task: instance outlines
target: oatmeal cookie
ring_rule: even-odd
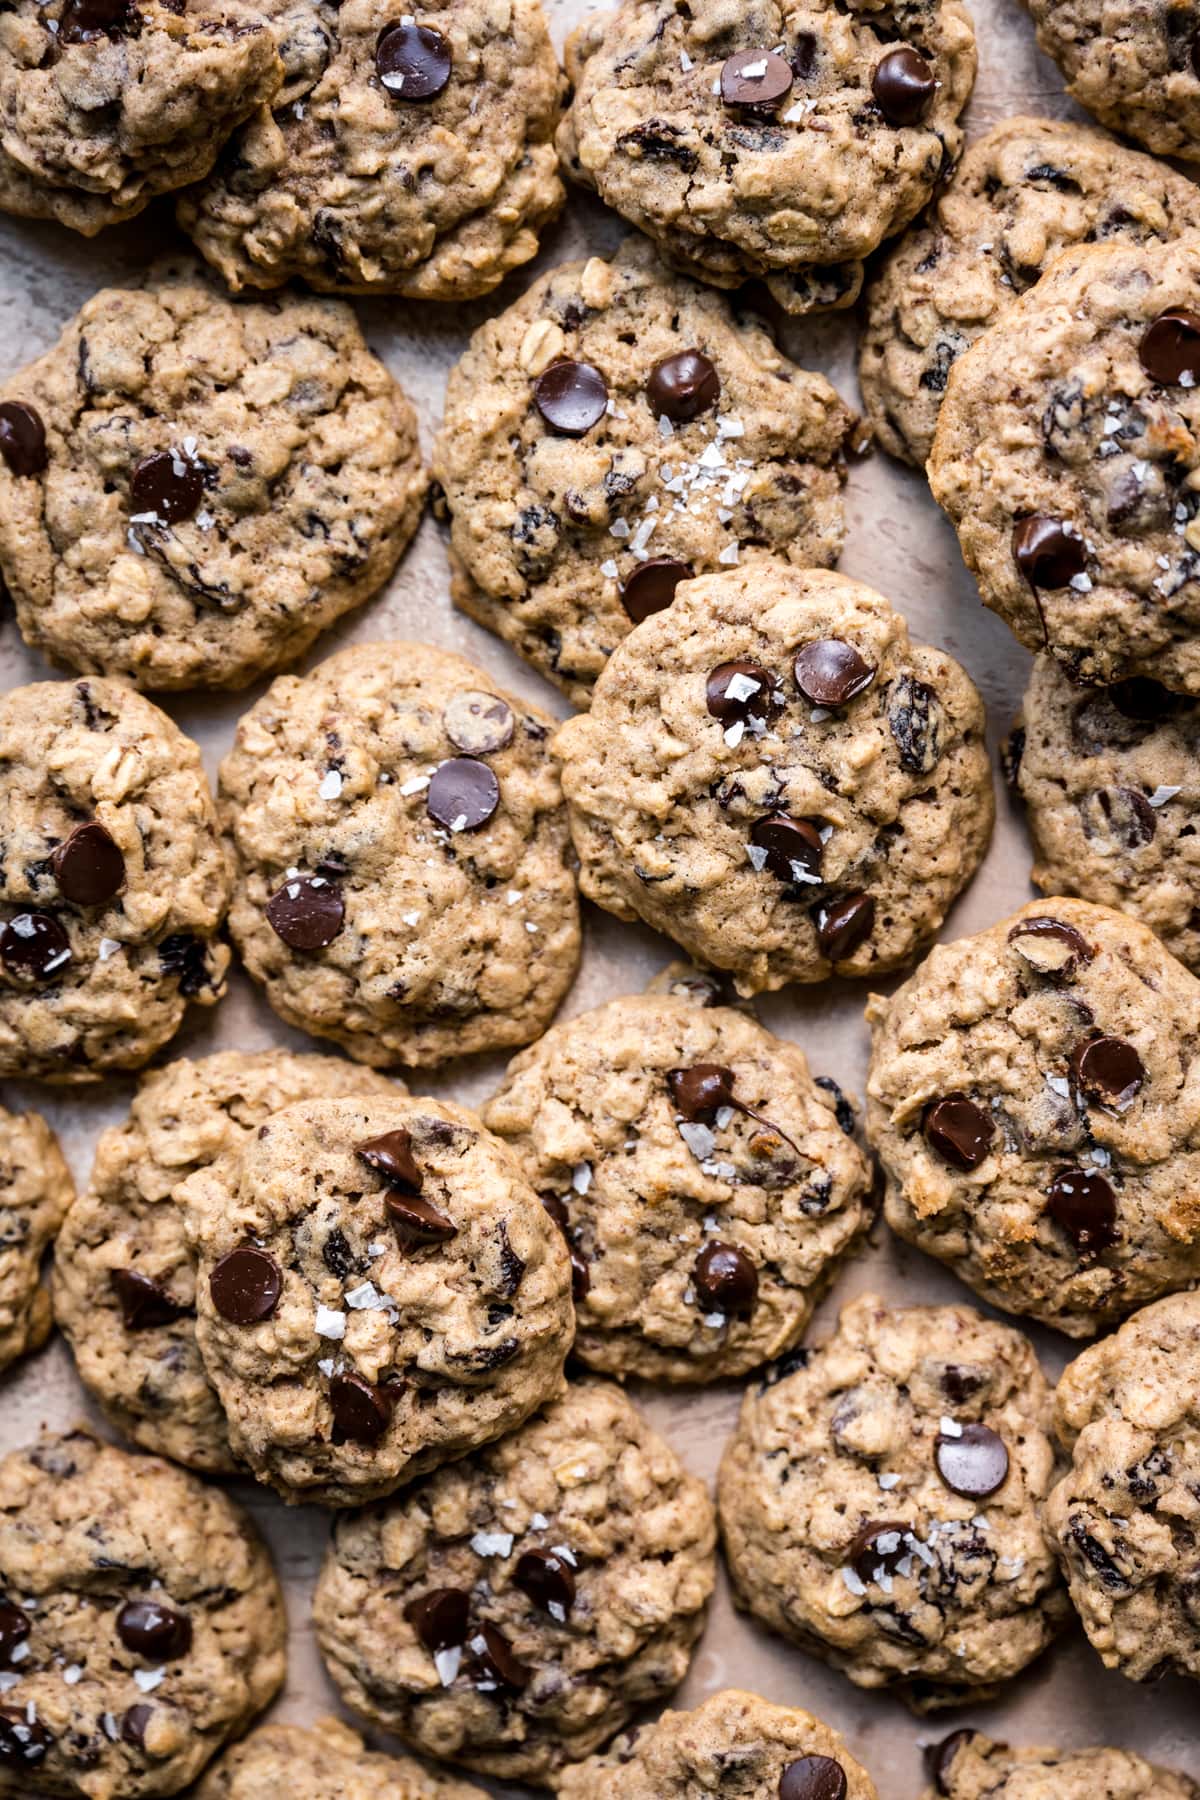
[[[40,1347],[51,1330],[51,1299],[42,1282],[42,1257],[60,1229],[74,1194],[73,1181],[54,1133],[38,1113],[15,1114],[0,1107],[0,1372],[25,1354]]]
[[[1158,154],[1200,160],[1200,35],[1193,9],[1170,0],[1025,0],[1036,26],[1039,47],[1057,63],[1074,98],[1106,124]]]
[[[1200,1789],[1189,1777],[1150,1764],[1131,1750],[1103,1747],[1064,1751],[1041,1747],[1012,1748],[967,1728],[953,1733],[926,1752],[932,1782],[922,1800],[1049,1800],[1198,1800]]]
[[[277,1800],[284,1794],[291,1800],[488,1800],[476,1786],[425,1769],[412,1760],[368,1752],[361,1739],[340,1720],[322,1717],[311,1726],[278,1723],[262,1727],[222,1756],[201,1781],[194,1800]]]

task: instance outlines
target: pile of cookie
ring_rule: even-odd
[[[960,1],[629,0],[583,20],[560,68],[538,0],[464,0],[411,14],[354,0],[14,0],[0,15],[0,209],[94,234],[168,195],[202,262],[173,256],[87,302],[52,348],[0,388],[0,570],[25,642],[67,674],[0,696],[0,1077],[77,1087],[142,1070],[127,1116],[102,1134],[82,1192],[41,1116],[0,1110],[0,1369],[64,1334],[84,1388],[126,1449],[78,1425],[0,1460],[0,1795],[148,1799],[483,1800],[468,1775],[553,1788],[568,1800],[878,1800],[874,1780],[821,1719],[732,1688],[640,1724],[682,1682],[703,1634],[720,1542],[738,1604],[766,1628],[921,1714],[992,1698],[1077,1618],[1104,1664],[1135,1681],[1200,1670],[1200,837],[1200,189],[1170,166],[1087,125],[1012,117],[962,151],[976,40]],[[929,949],[986,854],[996,813],[982,699],[968,672],[869,587],[840,573],[848,461],[871,437],[927,473],[986,601],[1037,656],[1004,771],[1027,805],[1044,899],[970,937]],[[1078,99],[1152,151],[1200,159],[1200,36],[1165,7],[1028,0]],[[346,295],[476,300],[535,257],[567,177],[636,226],[614,256],[559,263],[478,328],[452,373],[428,470],[411,401],[367,344]],[[430,497],[447,532],[451,596],[577,708],[563,724],[451,651],[409,641],[357,644],[285,672],[397,571]],[[341,1721],[251,1727],[285,1683],[284,1593],[253,1522],[219,1482],[257,1480],[264,1503],[336,1508],[310,1618],[345,1707],[425,1760],[373,1751]],[[929,1796],[1195,1800],[1200,1786],[1123,1749],[1014,1748],[962,1727],[930,1749]],[[1023,1331],[973,1307],[853,1299],[825,1338],[805,1342],[814,1311],[882,1214],[999,1311],[1093,1342],[1051,1388]],[[873,1038],[865,1113],[753,1013],[753,998],[793,983],[909,974],[866,1007]],[[646,989],[555,1023],[581,955],[580,896],[683,951]],[[746,1385],[713,1500],[624,1388],[626,1382]],[[190,1008],[220,1003],[235,954],[280,1021],[346,1053],[236,1049],[165,1061]],[[763,317],[849,308],[866,286],[859,369],[868,422],[779,348]],[[150,695],[241,688],[266,677],[210,787],[198,747]],[[399,1078],[490,1050],[513,1058],[482,1111],[411,1092]]]

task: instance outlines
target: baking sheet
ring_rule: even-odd
[[[917,1721],[896,1700],[862,1693],[839,1675],[733,1613],[723,1580],[679,1703],[688,1706],[724,1685],[742,1685],[778,1702],[804,1705],[837,1727],[873,1774],[884,1800],[915,1800],[922,1787],[922,1746],[965,1722],[1018,1742],[1124,1745],[1200,1776],[1196,1689],[1176,1679],[1145,1690],[1105,1672],[1079,1632],[1071,1633],[997,1702],[946,1716],[946,1723]],[[943,645],[966,665],[985,697],[994,749],[1021,697],[1029,660],[999,621],[981,608],[952,535],[919,476],[877,454],[850,471],[845,572],[880,588],[909,618],[915,636]],[[96,288],[139,271],[173,236],[169,204],[88,244],[60,229],[0,218],[0,373],[5,377],[52,344],[61,325]],[[546,241],[540,262],[483,303],[440,309],[394,301],[363,302],[360,311],[370,343],[400,378],[419,409],[426,452],[440,416],[445,375],[477,323],[514,297],[545,265],[587,254],[611,254],[625,227],[590,198],[573,193],[567,213]],[[565,702],[495,639],[450,609],[443,537],[429,517],[389,589],[320,642],[309,664],[345,643],[406,636],[459,650],[506,686],[562,714]],[[270,1541],[287,1588],[291,1631],[289,1679],[273,1716],[300,1721],[339,1708],[312,1639],[309,1599],[329,1523],[319,1509],[287,1510],[253,1484],[234,1484]],[[975,0],[981,74],[967,119],[972,137],[1010,113],[1073,114],[1056,69],[1036,52],[1030,21],[1014,0]],[[839,982],[766,998],[759,1009],[770,1028],[805,1045],[815,1067],[860,1097],[866,1070],[865,988]],[[60,1339],[0,1383],[0,1453],[91,1411]],[[563,1016],[640,987],[673,953],[667,941],[587,908],[583,964]],[[940,1266],[879,1230],[868,1249],[845,1269],[815,1323],[818,1332],[843,1301],[869,1288],[904,1301],[970,1300],[970,1294]],[[1001,793],[996,834],[985,864],[947,922],[945,938],[967,935],[1007,915],[1031,896],[1025,826]],[[676,1393],[635,1388],[635,1396],[692,1468],[711,1481],[737,1411],[739,1390],[729,1387]],[[7,1084],[5,1104],[40,1107],[58,1130],[79,1182],[86,1181],[95,1137],[127,1107],[133,1081],[112,1080],[91,1091]],[[226,1001],[187,1024],[168,1054],[203,1055],[221,1048],[320,1047],[283,1026],[245,979],[235,972]],[[856,401],[853,320],[838,318],[788,324],[783,344],[797,362],[824,371],[848,399]],[[201,743],[212,777],[240,716],[264,685],[240,696],[216,698],[168,696],[162,704]],[[491,1058],[418,1083],[423,1090],[478,1105],[497,1083],[502,1059]],[[48,676],[6,618],[0,628],[0,682],[6,687]],[[584,0],[547,0],[556,41],[588,10]],[[1071,1352],[1065,1340],[1035,1331],[1038,1351],[1052,1379]]]

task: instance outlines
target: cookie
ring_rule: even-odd
[[[1061,1376],[1056,1397],[1056,1426],[1071,1455],[1071,1468],[1050,1495],[1045,1526],[1056,1549],[1084,1630],[1105,1665],[1134,1681],[1150,1681],[1169,1671],[1200,1678],[1200,1559],[1194,1523],[1200,1463],[1200,1293],[1176,1294],[1142,1310],[1115,1333],[1082,1353]]]
[[[622,919],[639,918],[675,939],[695,959],[732,973],[743,995],[838,974],[859,976],[890,970],[908,961],[939,928],[952,901],[974,872],[991,835],[993,801],[981,699],[962,668],[938,649],[911,644],[905,622],[881,595],[840,575],[762,559],[682,584],[669,610],[644,622],[615,652],[596,686],[591,713],[570,718],[554,738],[586,895]]]
[[[721,0],[695,0],[682,12],[672,0],[625,0],[615,11],[594,13],[568,41],[566,62],[575,97],[559,131],[559,151],[567,171],[654,239],[674,266],[721,287],[736,287],[751,276],[765,277],[776,300],[789,311],[853,303],[862,269],[839,267],[864,256],[913,218],[957,156],[963,137],[958,121],[975,79],[975,41],[969,13],[957,0],[904,0],[887,15],[851,10],[833,0],[787,0],[730,7]]]
[[[154,197],[206,176],[223,144],[244,119],[274,97],[284,73],[270,28],[260,11],[234,0],[217,8],[140,0],[12,0],[0,18],[0,209],[29,218],[56,220],[88,236],[141,211]]]
[[[960,547],[984,600],[1030,649],[1051,651],[1071,678],[1092,685],[1145,674],[1178,692],[1200,693],[1200,390],[1200,234],[1165,243],[1100,243],[1062,252],[1030,292],[1018,299],[951,368],[928,467],[931,488],[958,531]]]
[[[456,655],[424,645],[388,643],[344,649],[304,677],[281,677],[243,719],[221,770],[221,812],[239,863],[229,926],[247,968],[287,1023],[335,1040],[360,1062],[429,1065],[459,1054],[524,1045],[547,1026],[573,976],[579,953],[578,905],[559,781],[547,747],[553,720],[494,688],[488,675]]]
[[[530,1184],[566,1232],[572,1249],[577,1313],[576,1357],[610,1375],[687,1383],[737,1377],[796,1343],[841,1259],[870,1219],[869,1166],[843,1125],[854,1126],[845,1098],[813,1083],[804,1053],[732,1007],[697,1005],[695,998],[649,995],[624,997],[555,1027],[510,1065],[503,1086],[484,1111],[485,1123],[514,1148]]]
[[[271,1050],[252,1053],[229,1051],[195,1061],[183,1059],[144,1077],[127,1118],[99,1139],[89,1186],[72,1207],[57,1245],[53,1285],[55,1319],[71,1346],[80,1378],[112,1424],[143,1448],[170,1457],[204,1473],[230,1473],[236,1469],[221,1407],[205,1371],[195,1338],[195,1269],[176,1192],[186,1177],[240,1147],[275,1111],[304,1099],[403,1092],[394,1082],[341,1059]]]
[[[209,1377],[225,1410],[232,1452],[288,1501],[361,1504],[514,1428],[562,1387],[562,1367],[573,1332],[569,1259],[561,1234],[528,1188],[511,1153],[462,1108],[397,1096],[307,1100],[278,1111],[235,1151],[193,1174],[178,1191],[196,1263],[196,1337]]]
[[[1194,970],[1200,969],[1200,917],[1194,896],[1200,885],[1200,843],[1194,838],[1193,815],[1200,802],[1200,703],[1169,692],[1146,677],[1108,688],[1081,690],[1071,684],[1051,657],[1036,657],[1021,713],[1007,746],[1007,763],[1012,782],[1025,806],[1036,849],[1032,880],[1046,894],[1074,894],[1128,913],[1153,929],[1173,954]]]
[[[503,1778],[553,1785],[563,1767],[593,1752],[644,1705],[660,1700],[681,1682],[700,1632],[714,1579],[715,1526],[708,1494],[618,1388],[607,1382],[581,1381],[515,1433],[377,1507],[339,1517],[315,1593],[314,1616],[318,1641],[337,1688],[348,1705],[419,1750]]]
[[[232,288],[272,288],[296,276],[320,290],[362,294],[393,293],[420,300],[461,301],[487,293],[538,252],[538,235],[565,199],[552,142],[562,102],[562,79],[539,0],[444,0],[422,8],[418,22],[397,3],[381,7],[359,0],[266,0],[285,67],[285,87],[272,106],[264,105],[230,143],[209,180],[180,198],[179,223]]]
[[[669,605],[679,580],[733,563],[745,552],[767,548],[804,567],[835,563],[844,539],[844,446],[859,424],[824,377],[802,371],[780,354],[760,323],[736,318],[723,296],[667,272],[645,240],[630,236],[610,264],[597,258],[552,269],[506,312],[482,325],[449,378],[444,423],[433,453],[433,471],[450,518],[454,600],[464,611],[505,640],[583,708],[612,648],[642,619]]]
[[[1200,196],[1194,184],[1167,166],[1075,122],[1019,117],[1002,121],[967,150],[950,185],[941,193],[929,221],[905,235],[885,260],[868,289],[866,326],[859,349],[859,382],[875,438],[892,454],[923,469],[928,458],[950,367],[1040,276],[1049,261],[1065,248],[1094,241],[1158,242],[1200,226]]]
[[[893,1688],[918,1711],[984,1698],[1032,1662],[1053,1638],[1070,1612],[1041,1530],[1040,1511],[1055,1474],[1051,1393],[1028,1342],[1017,1332],[963,1306],[893,1308],[869,1293],[843,1308],[833,1337],[787,1360],[744,1398],[739,1424],[722,1460],[718,1490],[722,1537],[738,1603],[775,1631],[821,1656],[865,1689]]]
[[[42,1263],[45,1252],[59,1230],[74,1195],[73,1181],[54,1133],[38,1113],[14,1114],[0,1107],[0,1371],[44,1343],[51,1329],[50,1297],[42,1282]]]
[[[1152,1765],[1131,1750],[1103,1747],[1067,1751],[1038,1747],[1013,1748],[969,1729],[957,1731],[926,1752],[932,1782],[922,1800],[1060,1800],[1196,1800],[1200,1787],[1185,1775]]]
[[[562,1800],[693,1800],[700,1794],[718,1793],[722,1786],[739,1800],[879,1800],[873,1782],[833,1729],[800,1708],[779,1706],[745,1692],[728,1688],[712,1695],[692,1712],[666,1712],[654,1723],[632,1730],[606,1753],[564,1772],[557,1791]]]
[[[1200,1135],[1188,1077],[1200,1028],[1200,984],[1140,923],[1108,909],[1067,898],[1035,902],[985,932],[937,948],[890,1000],[873,996],[867,1013],[873,1032],[866,1127],[886,1175],[885,1214],[894,1232],[947,1264],[986,1300],[1077,1337],[1094,1335],[1142,1304],[1200,1277]]]
[[[212,1006],[223,994],[230,950],[216,938],[229,900],[230,874],[198,749],[159,708],[119,682],[98,679],[19,686],[0,698],[0,894],[0,1076],[77,1083],[141,1065],[178,1030],[189,1002]]]
[[[338,1719],[321,1717],[314,1725],[276,1724],[262,1727],[228,1752],[209,1770],[196,1791],[195,1800],[277,1800],[282,1793],[294,1800],[381,1800],[487,1800],[482,1791],[470,1784],[425,1769],[412,1760],[368,1752],[361,1739]]]
[[[1200,53],[1194,14],[1169,0],[1024,0],[1036,25],[1038,46],[1059,65],[1071,95],[1106,124],[1158,154],[1200,160]]]
[[[31,1793],[101,1800],[132,1800],[174,1794],[193,1780],[226,1740],[239,1735],[284,1682],[286,1628],[282,1595],[271,1561],[247,1517],[220,1491],[156,1458],[130,1456],[79,1427],[9,1454],[0,1464],[0,1790],[23,1799]]]
[[[52,350],[0,389],[0,568],[12,595],[19,629],[30,645],[73,670],[118,674],[145,688],[240,687],[302,653],[330,623],[372,595],[387,579],[418,524],[426,488],[412,407],[385,368],[367,349],[351,310],[343,304],[298,297],[235,307],[185,269],[133,290],[105,289],[83,307]]]

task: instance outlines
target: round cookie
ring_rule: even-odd
[[[1040,1510],[1055,1474],[1051,1393],[1029,1344],[1020,1334],[965,1307],[891,1307],[870,1293],[843,1308],[834,1336],[790,1360],[744,1399],[738,1427],[722,1460],[718,1490],[722,1538],[737,1600],[769,1627],[823,1657],[863,1688],[894,1687],[918,1711],[987,1696],[1040,1655],[1070,1612],[1041,1529]]]
[[[671,0],[625,0],[615,11],[594,13],[568,41],[566,62],[575,97],[559,131],[559,152],[568,171],[656,241],[673,264],[718,286],[737,287],[750,276],[765,277],[776,300],[790,311],[854,302],[862,270],[835,268],[864,256],[914,217],[957,155],[963,138],[958,120],[974,81],[976,57],[970,14],[957,0],[912,0],[892,15],[850,9],[834,0],[782,0],[731,8],[722,0],[695,0],[683,11]]]
[[[272,288],[296,276],[320,290],[362,294],[393,293],[420,300],[463,301],[486,293],[537,253],[539,232],[558,213],[564,198],[552,139],[561,108],[563,82],[539,0],[434,0],[415,20],[399,0],[380,6],[361,0],[266,0],[286,69],[284,90],[272,107],[264,105],[229,145],[209,180],[180,198],[179,223],[232,288]]]
[[[15,1114],[0,1107],[0,1371],[45,1342],[51,1328],[50,1296],[42,1282],[42,1257],[59,1230],[74,1195],[72,1178],[53,1131],[38,1113]]]
[[[644,1705],[663,1699],[684,1677],[714,1583],[715,1524],[708,1494],[616,1386],[583,1380],[512,1435],[383,1504],[338,1518],[313,1602],[318,1643],[344,1701],[419,1750],[493,1776],[552,1785],[565,1765],[591,1753]]]
[[[189,1002],[212,1006],[223,994],[230,950],[216,938],[229,901],[230,874],[198,749],[161,710],[120,682],[97,679],[35,684],[10,690],[0,701],[0,894],[0,1076],[74,1083],[96,1080],[108,1070],[138,1068],[176,1032]]]
[[[692,1712],[664,1712],[656,1722],[631,1730],[606,1753],[563,1772],[557,1791],[562,1800],[690,1800],[728,1786],[732,1769],[739,1800],[879,1800],[874,1784],[833,1729],[801,1709],[779,1706],[742,1691],[726,1689],[712,1695]]]
[[[922,1800],[1198,1800],[1200,1787],[1185,1775],[1152,1765],[1131,1750],[1103,1747],[1064,1751],[1041,1747],[1013,1748],[967,1728],[954,1733],[926,1752],[932,1785],[926,1789]]]
[[[339,1719],[319,1718],[314,1725],[274,1724],[257,1729],[242,1743],[227,1751],[202,1779],[194,1800],[277,1800],[284,1794],[291,1800],[425,1800],[488,1800],[476,1786],[427,1770],[412,1760],[368,1752],[361,1739]]]
[[[562,1388],[562,1367],[573,1334],[570,1264],[562,1236],[525,1183],[511,1153],[462,1108],[399,1096],[302,1101],[276,1113],[235,1151],[193,1174],[178,1191],[196,1261],[196,1337],[209,1377],[225,1410],[232,1452],[288,1501],[359,1505],[512,1429]]]
[[[559,780],[547,749],[552,719],[493,688],[488,675],[456,655],[424,645],[387,642],[344,649],[304,677],[281,677],[239,723],[235,745],[221,767],[222,815],[239,863],[229,927],[247,968],[287,1023],[333,1039],[363,1063],[430,1065],[461,1053],[523,1045],[547,1026],[573,976],[579,953],[578,904]]]
[[[1195,901],[1200,882],[1200,844],[1191,821],[1200,803],[1200,702],[1173,694],[1145,677],[1105,689],[1080,690],[1072,685],[1050,656],[1036,659],[1021,713],[1007,746],[1007,766],[1014,787],[1025,804],[1035,847],[1032,881],[1046,894],[1073,894],[1124,911],[1151,927],[1174,955],[1194,970],[1200,969],[1200,916]]]
[[[1200,1476],[1200,1292],[1174,1295],[1142,1310],[1116,1332],[1082,1353],[1063,1373],[1056,1393],[1056,1429],[1071,1454],[1071,1468],[1051,1493],[1044,1517],[1084,1630],[1106,1666],[1135,1681],[1151,1681],[1169,1670],[1200,1679],[1200,1556],[1194,1527]]]
[[[1034,902],[985,932],[937,948],[890,1000],[873,996],[867,1130],[886,1173],[885,1217],[897,1234],[942,1261],[989,1302],[1081,1338],[1102,1330],[1147,1301],[1200,1276],[1200,1118],[1191,1073],[1200,1026],[1200,984],[1144,926],[1116,912],[1073,899]]]
[[[586,895],[622,919],[640,918],[678,941],[696,960],[730,971],[743,994],[839,975],[879,974],[907,962],[939,927],[952,901],[974,872],[990,836],[994,809],[981,699],[963,669],[942,651],[910,642],[905,622],[882,596],[842,576],[759,558],[744,567],[683,583],[669,610],[646,621],[618,647],[597,684],[590,713],[567,720],[554,738]]]
[[[1195,184],[1165,165],[1073,121],[1019,117],[1002,121],[967,149],[951,183],[939,196],[930,221],[905,235],[869,284],[866,329],[860,341],[858,378],[874,436],[892,454],[923,469],[928,458],[951,364],[1039,278],[1047,263],[1063,249],[1083,242],[1116,240],[1137,244],[1165,240],[1200,226],[1200,197]]]
[[[455,603],[508,642],[583,708],[609,653],[639,619],[668,605],[679,579],[736,562],[743,551],[770,549],[803,566],[831,566],[844,543],[843,450],[859,424],[824,378],[799,369],[779,353],[760,323],[737,320],[722,295],[667,273],[647,242],[631,235],[610,264],[597,258],[552,269],[503,314],[482,325],[449,378],[444,423],[432,456],[450,520]]]
[[[1071,95],[1106,124],[1158,154],[1200,160],[1200,51],[1195,14],[1170,0],[1025,0],[1036,26],[1038,46],[1059,65]]]
[[[486,1125],[512,1145],[531,1185],[567,1231],[575,1273],[577,1327],[574,1354],[589,1366],[615,1376],[688,1383],[737,1377],[796,1343],[843,1255],[864,1231],[871,1215],[867,1160],[839,1123],[836,1097],[815,1084],[799,1046],[772,1036],[746,1013],[682,997],[650,994],[619,999],[555,1027],[511,1064],[501,1089],[483,1112]]]
[[[1179,692],[1200,693],[1200,390],[1200,234],[1164,243],[1090,245],[1062,252],[1031,291],[1016,301],[951,368],[928,468],[930,487],[958,530],[960,548],[985,601],[1030,649],[1051,651],[1074,680],[1100,684],[1144,674]]]
[[[302,653],[330,623],[372,595],[387,579],[419,523],[426,487],[412,407],[382,364],[370,354],[348,306],[299,296],[235,306],[185,269],[137,289],[105,289],[87,302],[50,351],[0,389],[0,563],[25,641],[68,668],[121,675],[145,688],[240,687]]]
[[[241,1146],[275,1111],[304,1099],[404,1092],[383,1076],[337,1058],[272,1050],[249,1053],[229,1051],[195,1061],[183,1059],[144,1077],[126,1120],[100,1136],[88,1189],[74,1202],[57,1243],[53,1285],[55,1320],[70,1343],[81,1380],[113,1424],[140,1446],[206,1473],[232,1473],[238,1466],[230,1448],[222,1409],[204,1368],[195,1337],[195,1266],[175,1192],[188,1176]]]
[[[261,12],[235,0],[217,7],[158,0],[47,0],[12,0],[0,17],[0,209],[29,218],[54,219],[88,236],[141,211],[153,197],[206,176],[223,144],[241,122],[275,95],[284,73],[271,31]]]
[[[239,1735],[280,1689],[286,1668],[283,1596],[269,1557],[246,1516],[222,1492],[155,1458],[129,1456],[80,1428],[9,1454],[0,1469],[0,1792],[130,1800],[175,1794],[195,1777],[226,1740]]]

